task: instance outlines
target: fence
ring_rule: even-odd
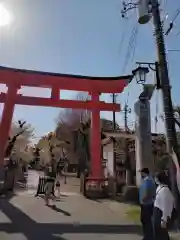
[[[44,195],[45,193],[45,188],[47,181],[48,177],[46,176],[42,176],[44,177],[39,177],[39,179],[37,191],[35,197],[37,197],[39,195]],[[53,190],[52,194],[55,195],[54,191],[54,187]]]
[[[44,195],[45,193],[45,187],[47,179],[47,177],[45,176],[41,177],[39,177],[39,179],[37,191],[35,196],[37,197],[39,195]]]

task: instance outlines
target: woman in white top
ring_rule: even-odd
[[[168,227],[168,222],[171,218],[172,213],[174,206],[175,203],[174,198],[168,186],[168,177],[164,174],[166,173],[159,173],[156,178],[156,181],[158,185],[156,192],[155,202],[154,203],[153,218],[154,236],[154,240],[161,240],[159,239],[165,240],[169,240]]]

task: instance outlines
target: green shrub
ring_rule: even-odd
[[[126,213],[127,218],[137,224],[140,224],[140,207],[136,206],[129,206],[129,207]]]

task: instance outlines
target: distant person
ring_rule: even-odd
[[[57,197],[60,198],[60,182],[61,181],[57,180],[55,186],[55,190],[57,193]]]
[[[58,176],[58,175],[62,176],[63,166],[64,168],[64,159],[62,158],[60,158],[57,164],[57,169],[56,167],[57,171],[56,175]]]
[[[156,177],[156,182],[158,185],[156,192],[155,203],[154,201],[153,218],[154,238],[154,240],[169,240],[170,238],[168,232],[168,226],[172,216],[173,210],[175,205],[175,201],[173,196],[168,186],[169,180],[166,174],[162,172],[163,173],[159,173]]]
[[[52,191],[53,196],[55,197],[54,191],[55,187],[55,184],[56,174],[53,170],[53,168],[50,164],[48,167],[47,165],[47,170],[46,174],[48,182],[47,180],[48,183],[49,181],[49,185],[53,184]]]
[[[61,159],[60,159],[57,164],[56,171],[56,176],[62,175],[61,174]]]
[[[143,232],[144,237],[143,240],[152,240],[153,238],[153,227],[152,223],[153,207],[156,191],[156,185],[154,180],[151,176],[148,168],[144,168],[139,172],[141,172],[142,180],[142,182],[139,189],[139,198],[141,209],[141,220]]]
[[[54,200],[55,202],[54,189],[54,178],[50,177],[48,177],[45,185],[45,200],[46,206],[50,206],[50,201],[53,201],[53,205],[51,206],[55,207]]]

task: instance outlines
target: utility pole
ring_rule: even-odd
[[[113,187],[113,195],[115,198],[117,190],[115,189],[117,189],[116,186],[116,142],[114,138],[113,143],[113,159],[114,173],[114,177],[113,182],[114,180]],[[115,134],[116,130],[116,113],[117,112],[113,111],[113,131]],[[112,101],[114,105],[116,102],[117,94],[114,94],[113,92],[112,97]]]
[[[138,8],[140,16],[138,20],[140,24],[145,24],[149,22],[150,18],[150,13],[151,11],[155,30],[154,34],[156,42],[157,47],[158,65],[158,70],[162,93],[164,113],[165,117],[166,137],[167,151],[171,157],[174,149],[177,156],[179,168],[180,164],[180,156],[178,150],[178,145],[175,126],[175,122],[172,102],[171,95],[171,88],[169,78],[166,56],[164,37],[163,26],[161,19],[159,5],[159,0],[147,0],[147,2],[143,1],[139,1],[136,3],[131,2],[127,3],[123,2],[123,9],[121,12],[123,17],[125,17],[127,12],[132,9]],[[180,217],[180,195],[177,187],[176,170],[175,165],[171,160],[170,173],[172,188],[173,193],[176,199],[176,204],[178,208],[179,215]],[[143,17],[142,8],[144,12],[144,16]],[[179,228],[180,226],[180,220],[179,222]]]
[[[117,112],[113,111],[113,130],[115,133],[116,129],[116,113]],[[116,102],[117,95],[113,93],[112,96],[112,101],[114,105]]]
[[[116,150],[115,143],[114,141],[113,147],[113,151],[114,165],[114,172],[116,172]],[[113,132],[116,132],[117,128],[116,130],[116,113],[117,112],[113,111]],[[113,104],[116,104],[117,100],[116,102],[117,96],[118,95],[113,93],[112,96],[112,100]]]
[[[174,114],[171,96],[171,88],[169,78],[167,62],[166,57],[165,44],[164,40],[163,29],[160,14],[159,4],[157,0],[151,0],[152,9],[152,13],[155,30],[155,34],[157,49],[159,68],[159,74],[162,92],[163,101],[163,105],[165,117],[166,135],[167,150],[169,154],[172,154],[173,148],[177,156],[178,162],[180,165],[180,158],[178,150],[178,145],[176,132],[175,125]],[[178,207],[179,213],[180,213],[179,193],[178,191],[176,177],[176,171],[175,166],[171,160],[170,174],[173,194],[176,198],[176,203]]]
[[[131,166],[129,156],[129,151],[128,140],[126,137],[125,141],[125,145],[124,149],[125,157],[126,173],[126,184],[127,186],[132,184],[131,171]],[[131,113],[131,109],[127,107],[129,106],[127,105],[129,104],[125,103],[124,110],[124,123],[125,131],[127,134],[129,130],[128,125],[128,114]]]
[[[131,113],[131,109],[128,108],[128,104],[126,103],[125,102],[124,111],[124,121],[125,131],[127,134],[128,130],[128,113]]]

